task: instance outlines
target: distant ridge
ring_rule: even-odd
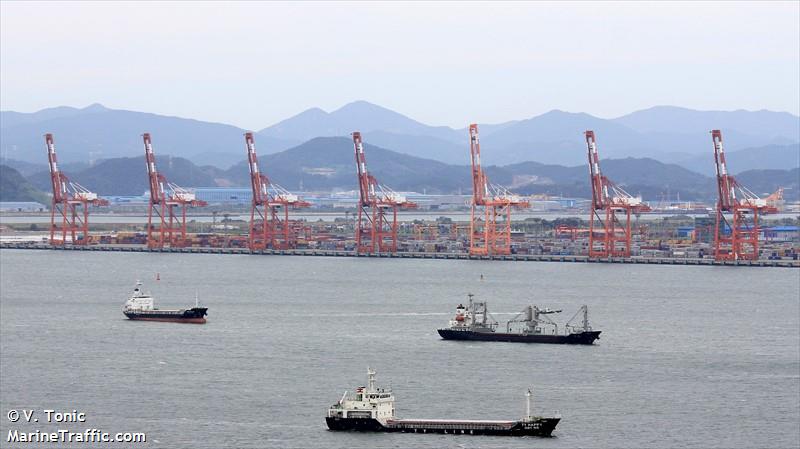
[[[149,188],[144,156],[129,158],[116,158],[100,161],[96,165],[77,171],[67,172],[70,179],[77,182],[101,196],[114,195],[135,196],[144,194]],[[157,155],[158,170],[172,182],[182,186],[215,186],[215,177],[220,171],[210,167],[198,167],[188,160],[183,158],[166,155]],[[31,175],[27,177],[36,188],[47,192],[51,192],[49,171],[45,170]]]
[[[786,112],[777,112],[765,110],[751,111],[744,110],[728,111],[701,111],[673,106],[656,106],[619,117],[612,120],[641,132],[672,133],[692,134],[708,132],[712,129],[720,129],[724,131],[747,135],[760,135],[769,136],[777,139],[775,143],[783,141],[796,142],[800,141],[800,119],[796,116]],[[709,123],[715,124],[709,129]]]
[[[529,161],[568,166],[582,165],[586,158],[583,131],[590,128],[596,131],[602,158],[650,158],[666,163],[678,163],[695,171],[704,172],[706,163],[696,167],[689,165],[707,157],[710,151],[708,130],[722,128],[728,152],[752,148],[793,145],[800,143],[800,118],[784,112],[760,111],[699,111],[671,106],[658,106],[611,119],[603,119],[586,113],[555,110],[532,117],[496,124],[480,124],[485,164],[507,165]],[[157,154],[168,154],[189,159],[196,164],[227,168],[241,160],[243,153],[242,135],[246,130],[231,125],[139,112],[111,109],[95,103],[85,108],[56,107],[29,114],[7,111],[0,112],[0,153],[1,158],[33,163],[43,163],[42,134],[49,131],[55,134],[60,159],[64,162],[87,162],[103,159],[138,156],[141,152],[140,133],[152,132]],[[466,128],[456,129],[444,126],[431,126],[389,109],[364,101],[354,101],[330,112],[312,108],[263,129],[256,135],[260,155],[283,151],[318,137],[348,137],[352,131],[360,130],[368,143],[404,154],[456,165],[468,163],[468,142]],[[782,169],[787,167],[763,164],[758,167]]]
[[[5,165],[0,165],[0,201],[7,202],[38,202],[44,205],[48,205],[48,198],[43,192],[36,188],[17,171],[14,169]]]
[[[346,136],[357,130],[363,132],[381,131],[394,134],[402,134],[414,136],[427,136],[448,141],[455,142],[464,137],[456,130],[443,126],[429,126],[386,108],[364,101],[356,101],[347,104],[329,113],[317,108],[312,108],[259,131],[261,135],[287,140],[300,141],[306,141],[315,137]]]
[[[32,113],[22,113],[11,111],[0,111],[0,128],[4,128],[26,124],[43,122],[54,119],[74,116],[77,115],[95,113],[109,110],[99,103],[95,103],[83,108],[77,108],[66,106],[62,106],[45,109]]]
[[[85,162],[122,157],[134,157],[143,154],[141,134],[149,131],[153,136],[153,143],[156,154],[170,154],[174,156],[197,159],[199,163],[226,167],[240,160],[244,152],[243,135],[245,130],[229,125],[133,111],[109,109],[99,105],[92,105],[83,109],[69,108],[55,108],[21,116],[17,113],[4,111],[1,118],[4,125],[0,130],[3,157],[27,162],[46,163],[46,156],[42,135],[47,132],[53,133],[59,158],[63,162]],[[263,137],[261,141],[262,152],[278,151],[296,144]],[[4,123],[8,120],[10,125]]]
[[[729,170],[735,174],[750,170],[789,169],[800,167],[800,144],[792,144],[788,145],[770,145],[727,152],[726,159]],[[688,169],[707,175],[712,176],[715,172],[713,154],[708,154],[681,161],[678,164]]]

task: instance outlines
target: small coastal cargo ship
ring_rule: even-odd
[[[155,307],[153,297],[148,293],[143,292],[141,282],[137,281],[133,292],[123,308],[123,312],[129,319],[134,320],[189,323],[201,324],[206,323],[207,307],[199,307],[197,297],[195,303],[195,307],[187,309],[160,309]]]
[[[438,329],[438,333],[443,339],[452,340],[491,341],[591,345],[599,338],[601,331],[593,330],[589,324],[588,317],[588,309],[585,304],[566,324],[564,332],[559,334],[558,325],[547,315],[560,313],[561,310],[540,309],[536,306],[530,305],[517,315],[506,323],[504,331],[498,332],[498,322],[489,314],[486,301],[474,301],[471,293],[467,307],[459,303],[456,309],[456,315],[449,323],[448,328]],[[577,324],[573,324],[579,317],[583,319]]]
[[[391,389],[375,388],[375,371],[369,368],[367,387],[357,387],[353,393],[345,392],[341,399],[329,408],[326,418],[327,427],[333,431],[395,432],[479,435],[528,436],[549,437],[559,422],[561,416],[545,417],[531,416],[531,391],[527,390],[527,416],[519,420],[461,420],[439,419],[400,419],[395,416],[395,399]]]

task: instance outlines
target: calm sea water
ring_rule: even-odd
[[[417,260],[158,254],[86,253],[2,250],[0,260],[0,446],[5,447],[9,428],[23,431],[96,428],[108,432],[147,432],[148,442],[135,447],[185,447],[422,448],[799,447],[800,436],[800,275],[794,269]],[[394,387],[399,417],[515,419],[525,414],[524,390],[533,385],[536,412],[548,414],[560,410],[563,418],[552,439],[431,435],[333,433],[325,429],[324,412],[346,390],[365,383],[367,365],[377,369],[378,384]],[[604,331],[597,345],[590,347],[502,343],[470,343],[441,341],[435,330],[445,324],[469,291],[486,300],[498,319],[507,319],[530,303],[565,309],[557,321],[564,322],[583,304],[588,304],[593,326]],[[137,278],[143,279],[162,307],[192,305],[196,290],[202,303],[210,308],[206,326],[126,321],[120,309]],[[9,409],[75,409],[87,413],[85,424],[12,424],[5,417]]]

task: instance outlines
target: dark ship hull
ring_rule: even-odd
[[[195,308],[180,310],[162,310],[140,311],[124,311],[124,313],[129,319],[134,320],[189,323],[200,324],[206,323],[207,308],[201,307],[193,307]]]
[[[601,331],[586,331],[564,335],[529,334],[513,333],[485,332],[478,332],[467,330],[439,329],[438,332],[443,339],[450,340],[491,341],[514,342],[537,343],[564,344],[571,344],[592,345],[599,337]]]
[[[528,421],[476,421],[422,420],[403,420],[397,419],[389,420],[385,425],[373,418],[354,418],[326,417],[326,422],[329,429],[335,431],[391,432],[478,435],[519,436],[529,436],[550,437],[561,418],[538,418]]]

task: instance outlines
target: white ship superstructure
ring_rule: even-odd
[[[142,282],[137,280],[135,287],[131,295],[125,304],[124,309],[126,311],[134,311],[138,312],[155,310],[154,301],[153,297],[148,293],[143,292],[141,288]]]
[[[333,418],[357,418],[374,419],[385,425],[387,422],[395,417],[395,399],[391,389],[377,388],[375,385],[375,376],[376,372],[368,367],[368,381],[366,387],[361,386],[356,388],[353,392],[345,392],[340,400],[329,408],[327,416]]]
[[[498,324],[496,320],[492,318],[488,311],[487,303],[484,301],[473,301],[473,294],[468,294],[469,303],[466,307],[462,304],[457,305],[455,317],[449,321],[449,329],[459,331],[494,332]]]

